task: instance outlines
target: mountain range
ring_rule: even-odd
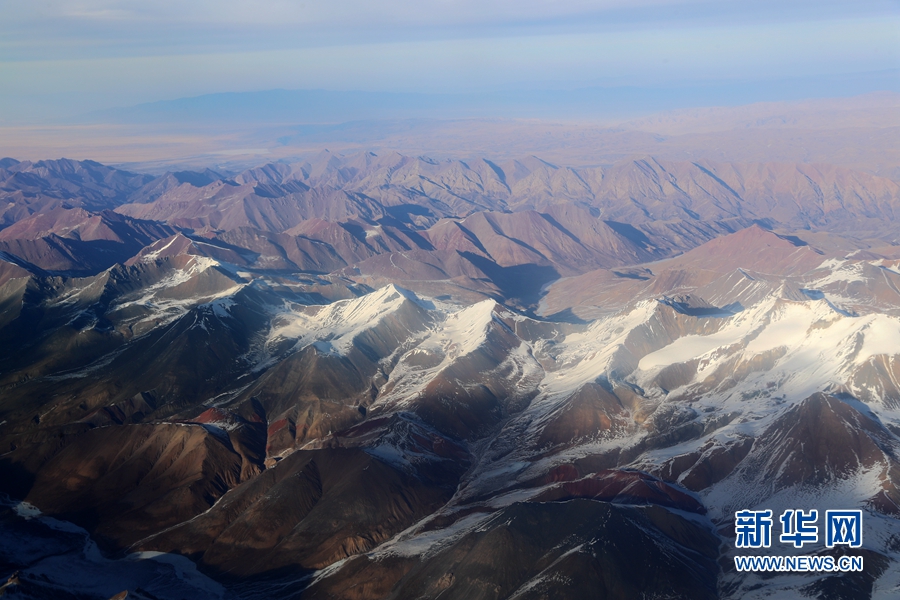
[[[682,161],[645,156],[596,167],[568,167],[532,157],[506,161],[324,152],[305,161],[268,163],[238,172],[184,171],[144,176],[85,160],[0,161],[0,490],[10,498],[0,515],[3,537],[24,541],[0,544],[0,566],[19,571],[17,588],[29,597],[108,597],[127,588],[130,597],[291,598],[657,598],[894,597],[900,585],[900,218],[900,184],[885,176],[825,164]],[[747,574],[735,570],[735,510],[864,509],[863,573]],[[118,573],[101,585],[75,573]]]

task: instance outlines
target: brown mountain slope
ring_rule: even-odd
[[[782,236],[755,225],[729,235],[714,239],[679,256],[650,264],[628,267],[597,270],[555,283],[542,300],[545,314],[551,314],[579,306],[604,306],[608,309],[625,304],[635,299],[682,293],[702,293],[707,300],[730,296],[730,302],[744,298],[755,298],[778,287],[784,279],[809,273],[825,262],[827,255],[795,238]]]
[[[442,487],[427,484],[412,474],[406,474],[358,449],[326,449],[295,452],[251,481],[237,488],[211,510],[199,517],[142,542],[139,548],[177,552],[191,556],[210,571],[234,578],[263,573],[294,572],[325,567],[350,555],[369,550],[441,506],[451,496],[453,481]]]
[[[64,437],[62,449],[48,456],[49,444],[23,445],[3,458],[6,473],[15,468],[32,474],[33,482],[29,487],[26,498],[39,503],[43,511],[77,523],[117,547],[124,547],[150,534],[190,518],[207,509],[226,491],[241,481],[243,458],[232,449],[231,442],[198,425],[144,424],[99,428]],[[259,471],[258,467],[243,470],[249,476]]]
[[[89,210],[110,209],[127,201],[129,193],[152,180],[151,176],[125,172],[91,161],[78,161],[67,159],[36,161],[8,161],[0,171],[0,196],[4,201],[0,210],[0,227],[6,226],[35,214],[49,211],[61,207],[83,207]]]
[[[360,555],[347,564],[337,575],[317,580],[306,595],[311,598],[361,599],[368,597],[412,598],[433,597],[461,599],[538,598],[626,598],[670,596],[701,599],[717,597],[715,586],[717,539],[689,521],[657,507],[635,508],[618,506],[603,502],[578,499],[563,503],[516,503],[496,513],[475,530],[424,556],[402,553],[375,558]]]
[[[173,234],[172,228],[159,223],[128,218],[110,211],[92,213],[80,208],[58,207],[22,220],[0,231],[0,251],[5,251],[42,268],[54,271],[78,271],[91,274],[126,260],[145,246]]]

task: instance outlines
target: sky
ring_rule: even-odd
[[[809,88],[814,95],[850,95],[881,89],[900,91],[900,0],[578,0],[560,1],[518,0],[255,0],[125,0],[0,0],[0,123],[26,123],[81,114],[94,110],[215,93],[287,89],[361,90],[374,92],[461,93],[524,92],[628,87],[658,90],[750,85],[782,94],[787,82],[825,82]]]

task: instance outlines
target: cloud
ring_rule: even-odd
[[[152,2],[132,0],[65,0],[48,5],[26,3],[21,13],[47,17],[54,13],[65,18],[118,21],[125,19],[202,23],[261,24],[273,26],[374,26],[389,25],[426,26],[453,24],[478,25],[625,15],[635,15],[645,19],[657,10],[666,15],[698,16],[705,15],[716,17],[739,14],[756,15],[771,13],[775,15],[806,14],[807,18],[838,13],[848,16],[878,13],[897,13],[897,3],[890,0],[857,0],[852,3],[841,0],[714,0],[571,0],[560,2],[541,0],[383,0],[377,3],[366,0],[333,0],[326,2],[311,0],[258,0],[254,2],[243,0],[156,0]]]
[[[0,31],[0,110],[39,106],[39,96],[75,111],[76,95],[97,106],[112,106],[213,92],[281,88],[359,89],[438,92],[508,89],[568,89],[598,85],[689,85],[696,82],[747,81],[900,68],[900,4],[893,0],[615,0],[554,2],[533,0],[259,0],[158,0],[152,1],[70,0],[3,3]]]
[[[42,59],[57,51],[60,56],[102,46],[127,48],[142,47],[145,54],[154,54],[154,46],[202,47],[229,41],[238,45],[274,45],[295,47],[341,43],[418,39],[534,35],[553,33],[599,31],[699,25],[727,27],[739,23],[775,23],[899,15],[900,5],[894,0],[749,0],[569,0],[561,3],[542,0],[340,0],[217,0],[59,0],[50,2],[7,3],[0,28],[6,41],[0,45],[0,52],[10,53],[21,43],[31,53],[41,46],[47,49]],[[28,59],[27,52],[15,55],[16,59]]]

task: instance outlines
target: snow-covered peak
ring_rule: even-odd
[[[771,299],[725,320],[717,332],[706,335],[684,335],[662,348],[643,356],[633,377],[634,381],[648,391],[659,390],[668,398],[689,397],[706,394],[715,394],[717,404],[730,397],[737,403],[748,397],[771,395],[796,401],[834,385],[844,384],[852,379],[854,372],[875,356],[900,356],[900,319],[887,315],[872,314],[859,317],[848,316],[825,299],[801,302]],[[679,377],[664,374],[667,368],[682,364]]]
[[[267,345],[287,340],[295,340],[294,348],[298,349],[314,344],[317,349],[327,353],[346,354],[359,334],[376,326],[387,316],[395,313],[405,306],[411,306],[420,311],[426,311],[428,305],[409,291],[391,284],[358,298],[337,301],[323,306],[289,306],[278,314],[273,322]]]
[[[496,302],[492,300],[484,300],[447,316],[440,327],[418,346],[419,351],[433,352],[438,351],[450,358],[455,358],[467,355],[473,351],[484,342],[490,324],[495,317]]]

